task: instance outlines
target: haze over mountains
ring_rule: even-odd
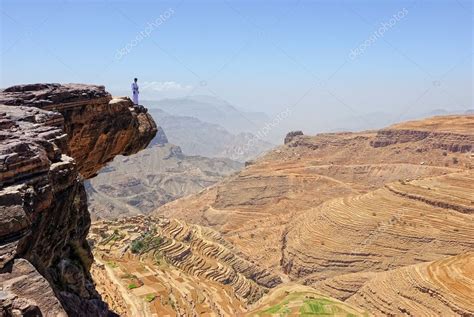
[[[149,105],[151,113],[155,113],[158,119],[163,119],[168,122],[161,123],[169,137],[171,143],[179,144],[187,154],[209,156],[205,153],[214,153],[213,149],[209,149],[210,143],[220,144],[219,136],[223,133],[217,133],[214,142],[198,142],[198,136],[192,134],[186,129],[180,129],[179,133],[175,133],[176,125],[167,123],[186,119],[182,117],[191,117],[205,123],[215,124],[237,137],[235,141],[230,144],[241,144],[243,140],[256,139],[258,144],[248,156],[255,156],[255,153],[262,152],[271,148],[270,144],[280,145],[287,132],[294,130],[302,130],[309,134],[325,132],[359,131],[363,130],[378,129],[403,121],[420,119],[437,115],[468,114],[472,109],[461,107],[450,109],[439,108],[433,109],[410,107],[403,109],[381,109],[377,111],[370,111],[356,108],[352,109],[327,108],[323,107],[317,116],[301,115],[297,106],[288,105],[288,116],[281,120],[276,120],[280,112],[276,111],[269,113],[246,111],[220,98],[207,95],[193,95],[180,98],[169,98],[158,100],[147,100],[143,103]],[[189,119],[184,123],[199,127],[199,123]],[[203,127],[203,129],[214,133],[212,127]],[[194,139],[192,143],[200,145],[191,147],[189,143],[190,139]],[[201,145],[205,146],[205,150],[200,150]],[[166,113],[159,112],[156,107]],[[224,140],[231,139],[226,136]]]
[[[262,112],[251,112],[243,110],[222,99],[213,96],[205,95],[197,95],[183,98],[165,99],[155,101],[151,100],[144,100],[143,102],[149,105],[150,108],[159,108],[173,115],[180,116],[186,116],[193,117],[205,122],[212,123],[220,125],[233,134],[237,134],[243,132],[257,132],[266,122],[270,121],[270,117],[266,114]]]
[[[446,115],[456,115],[471,114],[473,110],[460,109],[458,110],[449,110],[438,108],[425,112],[423,111],[415,113],[411,113],[382,111],[367,113],[359,115],[343,117],[336,122],[334,124],[332,128],[326,130],[326,132],[357,131],[373,129],[379,129],[399,122],[411,120],[421,119],[433,116]]]
[[[273,147],[274,145],[264,140],[257,137],[252,133],[241,130],[235,134],[231,133],[221,125],[214,123],[210,123],[191,116],[176,115],[172,115],[160,109],[150,109],[150,114],[158,121],[165,132],[170,143],[179,145],[185,155],[197,155],[207,157],[212,157],[227,158],[242,162],[253,159]]]

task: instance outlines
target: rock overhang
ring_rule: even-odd
[[[93,315],[105,315],[109,312],[92,285],[89,272],[92,255],[86,241],[90,224],[83,179],[93,177],[103,166],[117,155],[130,155],[144,149],[158,132],[156,125],[144,106],[135,106],[129,98],[113,98],[103,86],[79,84],[29,84],[13,86],[0,91],[0,279],[6,283],[15,277],[9,267],[15,266],[18,260],[27,261],[35,268],[27,273],[36,279],[44,279],[50,284],[52,291],[48,293],[51,298],[46,302],[59,301],[58,311],[64,310],[71,315],[86,311]],[[44,314],[49,312],[45,301],[35,299],[29,286],[10,289],[8,305],[2,302],[2,309],[12,313],[22,301],[32,302],[26,309],[37,309]],[[36,302],[38,307],[29,307]]]

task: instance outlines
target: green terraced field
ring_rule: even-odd
[[[366,316],[366,314],[361,314],[345,304],[320,295],[304,292],[296,292],[294,293],[288,293],[282,299],[281,297],[274,301],[272,301],[273,305],[269,307],[265,307],[252,313],[251,316],[331,316],[344,316],[348,317],[361,316]]]

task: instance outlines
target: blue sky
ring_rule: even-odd
[[[428,112],[434,109],[462,110],[472,107],[472,35],[473,23],[472,2],[463,0],[439,1],[226,1],[73,1],[43,1],[1,0],[1,87],[30,82],[79,82],[103,84],[114,94],[127,94],[132,78],[137,76],[142,89],[142,98],[149,99],[186,96],[190,94],[214,95],[247,110],[259,110],[274,114],[289,106],[294,107],[293,121],[311,128],[312,123],[325,122],[320,117],[327,116],[354,117],[373,112]],[[369,39],[384,23],[388,23],[394,14],[402,17],[354,58],[351,52]],[[149,23],[160,21],[147,36],[133,42]],[[128,46],[128,53],[118,58],[119,52]]]

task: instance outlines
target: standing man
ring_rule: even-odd
[[[132,99],[134,104],[137,105],[139,104],[138,99],[139,92],[139,88],[137,82],[137,78],[134,78],[134,81],[131,86],[132,90]]]

